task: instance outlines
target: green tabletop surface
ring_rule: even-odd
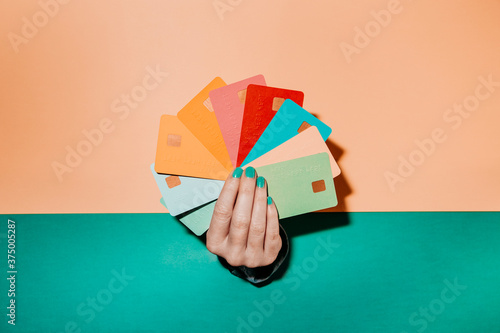
[[[44,215],[1,215],[0,238],[4,276],[9,278],[7,225],[9,219],[15,221],[15,298],[7,296],[12,280],[4,278],[0,284],[2,316],[0,332],[346,332],[500,332],[500,212],[447,213],[443,212],[408,213],[313,213],[280,221],[292,241],[289,257],[272,283],[259,288],[230,274],[206,248],[203,239],[196,236],[168,214],[66,214]],[[15,326],[9,324],[8,307],[11,299],[15,299]]]

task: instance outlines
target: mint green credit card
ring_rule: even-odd
[[[284,218],[298,215],[332,207],[337,206],[337,199],[333,181],[333,177],[328,154],[326,152],[312,155],[290,160],[268,165],[256,168],[258,175],[264,177],[268,184],[268,195],[272,197],[276,205],[280,218]]]
[[[216,201],[213,201],[200,207],[194,209],[184,214],[175,217],[196,235],[200,236],[207,231],[210,225],[212,215],[215,205]],[[167,208],[165,203],[164,198],[160,198],[160,203]]]

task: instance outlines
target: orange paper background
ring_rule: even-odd
[[[388,1],[353,2],[349,1],[225,1],[71,1],[61,5],[44,24],[40,4],[52,1],[1,2],[0,41],[1,58],[0,141],[1,160],[0,187],[0,213],[165,212],[159,202],[160,194],[148,167],[154,160],[160,115],[175,114],[209,82],[217,75],[229,83],[263,73],[269,86],[300,90],[305,93],[304,107],[334,129],[329,142],[342,170],[342,178],[336,180],[341,210],[358,211],[499,210],[500,206],[500,112],[500,87],[495,91],[455,129],[442,118],[449,108],[474,94],[480,75],[500,82],[500,2],[495,0],[475,1],[402,1],[386,26],[377,28],[372,12],[388,8]],[[415,141],[430,137],[432,130],[441,128],[447,138],[407,177],[392,190],[383,174],[397,171],[400,155],[408,158],[417,148]],[[98,128],[104,120],[112,123],[100,144],[59,180],[52,167],[53,162],[64,163],[67,146],[74,148],[85,138],[81,131]],[[127,109],[120,98],[139,89],[148,73],[147,68],[168,73],[146,97]],[[357,29],[364,29],[367,23],[373,37],[348,60],[341,49],[342,42],[353,45]],[[25,17],[31,22],[38,15],[40,28],[15,49],[10,40],[13,33],[21,36]],[[221,4],[231,9],[219,15],[213,4]]]

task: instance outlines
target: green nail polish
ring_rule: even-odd
[[[273,201],[271,197],[269,196],[267,199],[268,206],[269,205],[271,205]]]
[[[255,169],[253,167],[249,167],[245,169],[245,173],[246,177],[251,178],[255,177]]]
[[[239,167],[237,167],[233,172],[233,178],[240,178],[243,172],[243,169]]]
[[[262,188],[265,186],[265,181],[264,177],[260,176],[257,179],[257,187]]]

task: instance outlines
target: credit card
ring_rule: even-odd
[[[200,236],[209,229],[211,219],[215,205],[215,201],[202,206],[197,208],[188,213],[177,216],[176,218],[195,234],[195,235]],[[167,208],[167,207],[163,198],[161,198],[160,203]]]
[[[179,111],[177,115],[179,119],[220,163],[225,168],[230,172],[233,168],[224,140],[217,121],[209,95],[210,91],[226,85],[220,77],[216,77],[185,106]]]
[[[252,148],[282,105],[286,99],[290,99],[296,102],[297,104],[302,105],[304,96],[303,92],[278,88],[250,84],[247,89],[245,106],[244,110],[238,154],[237,165],[241,165]]]
[[[332,207],[337,205],[337,197],[335,191],[330,163],[329,153],[321,153],[290,160],[255,168],[259,176],[263,176],[266,180],[268,184],[268,195],[272,197],[276,205],[280,218],[285,218]]]
[[[268,193],[273,199],[277,207],[280,219],[332,207],[337,205],[337,199],[333,182],[328,153],[320,153],[256,168],[258,175],[265,177],[268,184]],[[189,228],[197,235],[203,234],[209,227],[216,201],[215,201],[180,216],[179,220]]]
[[[287,99],[265,129],[241,165],[246,165],[258,157],[264,154],[295,136],[311,126],[315,126],[319,131],[325,142],[333,130],[313,115],[291,100]]]
[[[233,166],[237,165],[238,151],[245,103],[248,84],[253,84],[265,86],[266,83],[263,75],[258,75],[253,77],[215,89],[209,92],[210,99],[229,155]]]
[[[169,213],[173,216],[179,215],[217,199],[224,185],[224,181],[172,175],[157,174],[154,168],[154,162],[151,166],[151,170]]]
[[[215,205],[216,201],[214,201],[202,206],[197,208],[193,210],[193,211],[177,217],[181,223],[182,223],[188,228],[195,234],[199,236],[206,232],[209,228]]]
[[[341,171],[319,131],[315,126],[311,126],[295,136],[273,149],[249,163],[252,167],[258,167],[281,162],[310,155],[324,152],[328,154],[330,162],[333,178],[339,175]]]
[[[176,116],[168,115],[161,115],[155,162],[155,171],[162,174],[186,176],[191,177],[225,180],[230,171],[223,167],[221,164],[193,134],[183,124]]]

